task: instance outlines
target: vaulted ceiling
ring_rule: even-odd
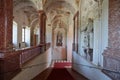
[[[51,24],[53,28],[54,26],[54,29],[56,25],[57,27],[57,25],[62,23],[62,28],[63,26],[66,30],[67,28],[67,27],[70,21],[70,18],[74,17],[73,16],[77,11],[79,7],[79,4],[80,0],[12,0],[14,1],[13,8],[14,6],[13,12],[14,20],[20,24],[24,24],[30,26],[37,26],[35,25],[39,23],[39,15],[38,11],[40,10],[44,10],[47,16],[48,25],[49,24]]]
[[[77,11],[79,6],[77,6],[76,1],[79,1],[77,0],[47,0],[46,3],[47,4],[44,4],[43,8],[47,15],[48,19],[48,23],[52,25],[53,29],[59,26],[61,27],[62,25],[62,28],[67,29],[68,29],[69,25],[69,23],[72,21],[69,21],[74,19],[72,19],[73,17],[73,16]]]

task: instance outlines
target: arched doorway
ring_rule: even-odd
[[[53,60],[66,60],[67,58],[67,47],[66,49],[67,43],[67,38],[66,34],[67,36],[65,28],[60,27],[56,27],[56,28],[52,30],[53,32],[52,31],[53,35],[52,41],[53,45],[53,50],[52,48],[53,52],[52,50],[53,54],[52,57],[53,55]]]

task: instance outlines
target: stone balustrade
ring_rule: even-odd
[[[50,43],[45,43],[47,44],[32,47],[28,48],[21,49],[19,50],[15,50],[7,52],[0,52],[0,80],[9,80],[14,77],[17,73],[21,71],[21,66],[25,63],[29,61],[34,58],[40,54],[45,52],[50,46]]]

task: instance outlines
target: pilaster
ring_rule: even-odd
[[[104,58],[104,68],[112,71],[113,72],[109,72],[109,71],[105,73],[107,74],[112,78],[115,80],[119,80],[120,79],[120,75],[117,73],[115,72],[120,72],[120,0],[109,0],[109,22],[108,26],[109,24],[108,29],[109,32],[108,37],[109,37],[108,42],[108,47],[104,52],[103,54]]]
[[[9,51],[11,50],[13,46],[12,45],[12,31],[13,17],[13,0],[0,0],[0,52],[4,52]]]

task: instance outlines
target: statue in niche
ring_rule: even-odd
[[[59,31],[58,31],[57,36],[56,40],[57,38],[56,42],[56,46],[62,46],[62,42],[63,36],[61,32]]]
[[[88,21],[87,27],[84,29],[84,39],[83,43],[84,41],[84,47],[83,45],[85,55],[87,56],[85,56],[88,60],[92,61],[93,59],[93,20],[89,18]]]

